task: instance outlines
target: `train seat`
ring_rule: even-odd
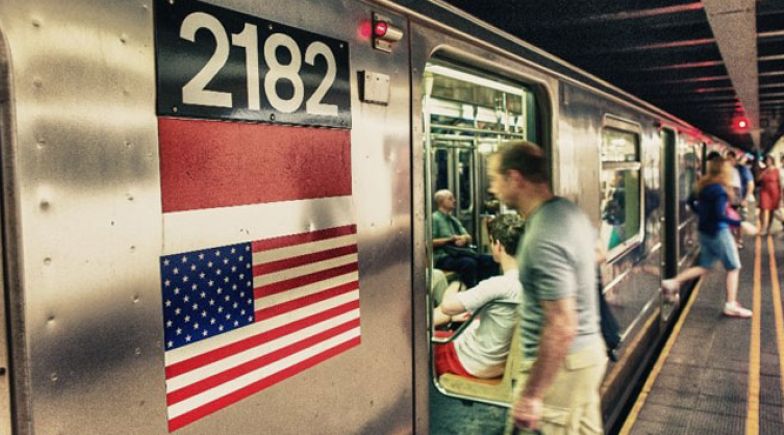
[[[495,403],[506,403],[510,402],[513,385],[513,381],[516,377],[520,367],[521,358],[519,333],[515,332],[512,338],[509,355],[506,362],[504,373],[501,377],[487,379],[471,378],[448,373],[441,375],[438,379],[439,385],[448,393],[460,396],[465,396]],[[515,331],[517,331],[517,325],[515,325]]]

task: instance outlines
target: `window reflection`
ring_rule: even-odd
[[[636,134],[609,128],[603,130],[601,155],[602,159],[602,168],[600,179],[602,196],[601,211],[602,225],[600,231],[601,240],[610,258],[616,255],[632,245],[641,241],[641,167],[638,144],[639,140]]]

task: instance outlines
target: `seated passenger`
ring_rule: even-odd
[[[437,374],[450,373],[481,378],[493,378],[503,374],[517,318],[516,305],[504,304],[494,304],[487,307],[453,342],[434,345],[434,357]],[[481,282],[476,286],[464,292],[457,292],[458,286],[449,286],[443,297],[443,303],[434,309],[434,321],[436,325],[447,323],[455,316],[468,312],[474,312],[488,303],[497,302],[520,303],[522,296],[522,286],[519,280],[517,265],[514,255],[523,230],[523,220],[516,214],[506,214],[498,217],[488,224],[493,259],[501,266],[504,275],[492,277]]]
[[[444,189],[435,193],[434,197],[437,208],[432,217],[432,232],[434,252],[434,266],[440,269],[454,271],[458,273],[463,281],[467,286],[472,287],[481,279],[497,274],[497,267],[490,256],[485,254],[480,254],[470,247],[472,239],[458,219],[451,215],[455,207],[455,200],[453,194],[448,190]]]

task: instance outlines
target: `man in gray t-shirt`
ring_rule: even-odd
[[[595,251],[585,248],[595,246],[595,232],[586,215],[574,204],[563,198],[553,197],[542,204],[527,217],[525,228],[526,232],[517,256],[521,280],[524,290],[523,303],[520,307],[521,319],[520,328],[525,359],[533,359],[537,357],[541,333],[545,322],[544,311],[540,302],[574,297],[577,313],[577,333],[567,353],[574,353],[595,342],[600,333],[595,268]]]
[[[517,256],[524,297],[520,307],[523,362],[505,432],[511,434],[516,429],[541,429],[544,434],[603,433],[599,389],[606,366],[606,356],[599,325],[599,311],[595,283],[595,233],[587,217],[577,206],[565,199],[554,196],[549,186],[549,162],[540,148],[528,142],[507,143],[488,160],[492,191],[499,199],[526,218],[526,225]]]

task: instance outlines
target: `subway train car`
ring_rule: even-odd
[[[476,386],[471,379],[435,379],[431,365],[432,195],[438,189],[451,189],[457,198],[457,214],[480,248],[487,242],[483,223],[504,210],[486,191],[486,157],[506,140],[531,140],[544,148],[551,159],[554,192],[577,202],[593,220],[606,254],[601,266],[605,294],[622,327],[621,360],[610,367],[602,392],[607,427],[614,424],[679,308],[660,300],[659,281],[689,264],[695,253],[695,224],[683,203],[708,148],[727,146],[682,121],[546,53],[438,1],[332,0],[328,1],[146,0],[127,2],[7,0],[0,3],[0,145],[2,149],[2,292],[0,318],[0,433],[30,434],[383,433],[429,433],[430,394],[508,406],[514,360],[504,377]]]

